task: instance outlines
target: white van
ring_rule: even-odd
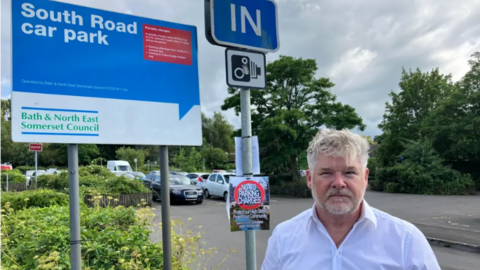
[[[117,175],[122,175],[129,172],[133,172],[132,171],[131,167],[128,161],[112,160],[114,161],[108,161],[107,164],[107,169],[108,169],[112,172]]]

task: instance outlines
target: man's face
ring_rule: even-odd
[[[312,191],[313,197],[317,206],[331,214],[338,215],[343,215],[352,213],[357,209],[363,199],[364,194],[368,183],[368,169],[363,169],[357,158],[348,165],[345,158],[336,157],[324,155],[319,155],[318,159],[313,171],[307,171],[307,184]]]

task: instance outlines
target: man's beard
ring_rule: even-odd
[[[361,202],[363,198],[363,193],[361,198],[356,198],[351,191],[345,189],[341,189],[331,188],[328,191],[325,195],[326,200],[322,201],[318,199],[315,187],[315,185],[312,185],[312,194],[315,201],[316,205],[325,210],[329,213],[335,215],[344,215],[353,213],[357,209]],[[329,198],[334,195],[341,195],[347,197],[335,198]]]

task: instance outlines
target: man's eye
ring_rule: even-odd
[[[356,173],[352,171],[348,171],[347,174],[356,174]]]
[[[321,175],[330,175],[332,173],[328,172],[325,172],[321,173]]]

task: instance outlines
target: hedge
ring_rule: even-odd
[[[6,183],[6,180],[8,174],[8,179],[9,183],[26,183],[26,179],[24,175],[22,175],[21,171],[17,169],[13,169],[15,170],[5,170],[1,172],[1,182],[2,184]]]
[[[278,195],[294,197],[307,198],[312,198],[312,194],[310,189],[307,185],[306,181],[306,177],[300,177],[299,182],[285,182],[285,179],[292,179],[285,176],[287,175],[282,175],[280,176],[273,176],[274,180],[274,184],[270,183],[270,193],[274,195]]]
[[[134,180],[121,176],[116,176],[106,169],[99,166],[94,166],[90,167],[84,167],[80,170],[79,183],[80,189],[83,194],[88,194],[93,192],[103,194],[113,195],[141,193],[151,193],[151,190],[145,187],[141,180]],[[50,189],[64,192],[68,192],[69,185],[68,174],[65,173],[54,175],[42,175],[38,177],[37,183],[38,187]]]
[[[162,253],[161,244],[155,244],[150,239],[151,232],[145,224],[135,218],[136,212],[133,208],[116,209],[112,208],[97,208],[81,207],[81,221],[82,259],[84,264],[83,269],[134,269],[126,267],[132,262],[140,269],[162,269]],[[2,220],[2,269],[13,269],[18,265],[17,269],[70,269],[70,255],[69,206],[53,206],[46,208],[34,208],[5,215]]]
[[[69,196],[63,193],[56,192],[51,190],[26,190],[28,191],[16,192],[2,192],[1,197],[1,205],[2,209],[10,208],[17,211],[18,210],[30,208],[35,207],[41,207],[39,208],[48,207],[54,205],[69,205]]]
[[[424,166],[407,161],[391,167],[383,168],[378,168],[375,179],[370,182],[370,188],[374,190],[395,193],[425,194],[432,195],[465,195],[473,191],[474,183],[469,175],[463,175],[459,172],[443,166],[434,166],[435,168],[428,166]]]

